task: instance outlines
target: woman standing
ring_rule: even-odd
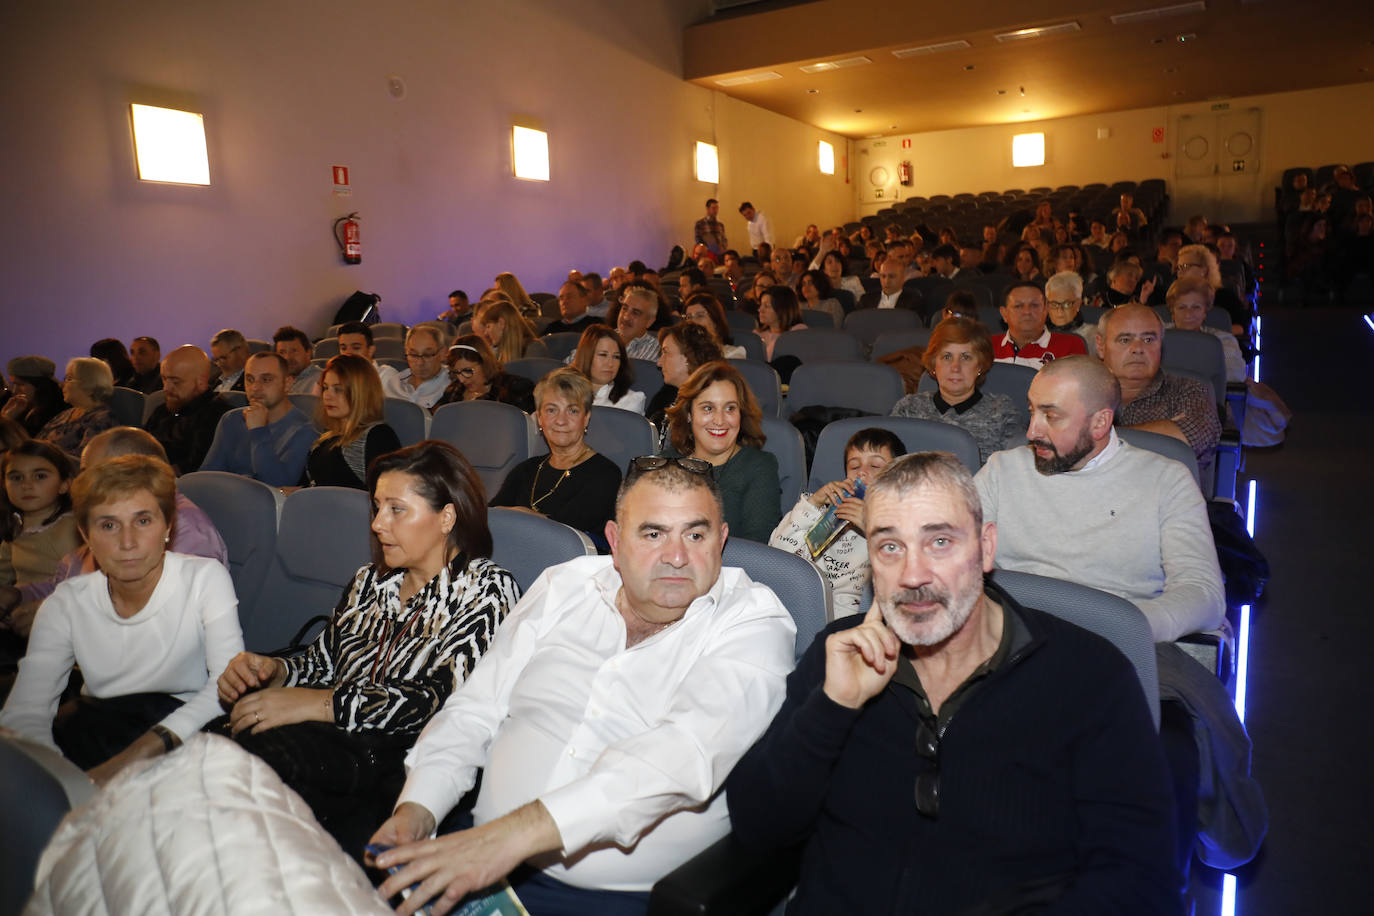
[[[175,517],[176,481],[167,463],[139,454],[107,460],[83,472],[72,487],[76,520],[99,570],[63,581],[39,609],[13,691],[0,715],[0,725],[61,751],[102,785],[130,762],[166,753],[193,735],[218,712],[214,677],[243,647],[232,580],[217,560],[166,551]],[[74,666],[79,666],[85,681],[82,694],[54,723],[54,712]]]
[[[634,374],[622,340],[610,326],[595,323],[584,330],[570,364],[589,379],[595,388],[594,405],[608,406],[643,414],[645,410],[646,393],[630,388],[634,380]]]
[[[676,403],[666,411],[672,454],[702,460],[712,466],[721,491],[725,518],[732,536],[766,542],[780,516],[780,485],[776,457],[762,449],[766,439],[762,430],[761,410],[742,375],[725,361],[715,361],[699,367],[680,389]]]
[[[550,454],[533,457],[513,467],[489,505],[496,507],[509,507],[542,515],[589,534],[599,546],[604,544],[604,526],[614,515],[615,495],[621,479],[621,471],[607,458],[591,448],[585,439],[592,412],[592,383],[576,369],[566,366],[547,375],[535,386],[536,421]]]
[[[58,414],[45,425],[36,438],[47,440],[69,455],[78,457],[88,441],[100,432],[118,425],[110,412],[109,403],[113,393],[113,374],[108,364],[101,360],[87,357],[73,359],[68,363],[62,389],[63,399],[72,406]]]
[[[241,652],[225,665],[218,680],[218,699],[230,710],[228,724],[239,743],[268,762],[310,805],[321,822],[352,855],[360,856],[367,836],[388,813],[404,779],[403,756],[420,731],[485,652],[497,628],[519,596],[512,576],[490,560],[492,545],[480,478],[457,450],[446,443],[428,440],[381,457],[367,474],[373,509],[371,529],[382,560],[359,569],[323,632],[302,655],[282,658]]]
[[[330,359],[322,376],[322,387],[315,417],[315,425],[326,430],[313,445],[307,459],[306,482],[313,486],[339,486],[362,489],[366,487],[367,469],[378,456],[400,448],[399,438],[383,418],[383,394],[379,377],[371,362],[361,356],[339,355]]]

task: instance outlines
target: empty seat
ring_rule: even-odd
[[[337,337],[324,338],[315,343],[312,356],[316,359],[327,359],[339,354],[339,342]]]
[[[563,367],[562,359],[539,357],[528,357],[514,360],[505,364],[505,371],[537,383],[547,374]]]
[[[403,340],[398,338],[377,338],[375,342],[375,359],[405,359],[405,344]],[[423,334],[419,340],[425,339]]]
[[[914,311],[906,309],[888,309],[866,308],[850,312],[845,319],[844,330],[857,338],[867,347],[871,348],[879,335],[885,331],[917,328],[922,323],[919,314]]]
[[[245,648],[262,653],[286,647],[301,628],[315,616],[331,614],[358,569],[371,561],[370,500],[367,491],[337,487],[311,487],[292,492],[282,507],[273,562],[249,615],[242,614]]]
[[[221,471],[195,471],[178,478],[178,487],[192,502],[209,516],[226,545],[230,571],[239,605],[240,621],[245,625],[273,562],[276,546],[279,508],[283,499],[277,489],[252,478]]]
[[[145,395],[141,392],[130,388],[115,386],[113,390],[109,405],[111,414],[119,425],[136,426],[141,426],[143,422]]]
[[[763,448],[777,459],[781,494],[780,507],[783,512],[790,511],[797,501],[806,482],[807,470],[805,448],[800,432],[791,424],[785,420],[764,415],[762,421],[766,442]]]
[[[791,553],[760,543],[732,537],[727,541],[722,557],[722,566],[743,569],[750,579],[771,589],[792,617],[796,628],[794,657],[799,660],[828,622],[830,603],[829,582],[810,561]]]
[[[777,372],[767,363],[758,359],[731,359],[727,361],[742,375],[758,403],[764,416],[773,417],[780,417],[782,404],[781,383]]]
[[[597,553],[586,534],[551,519],[508,508],[489,508],[488,521],[493,541],[492,561],[513,575],[523,594],[546,568],[578,557]]]
[[[751,360],[766,361],[766,349],[761,338],[751,332],[735,332],[732,336],[733,343],[745,350],[746,358]]]
[[[544,342],[550,357],[561,362],[575,351],[581,337],[581,332],[570,331],[543,335],[540,339]]]
[[[416,403],[401,398],[385,397],[383,403],[384,420],[397,435],[402,446],[413,445],[427,438],[429,417],[428,411]]]
[[[488,497],[495,495],[510,469],[529,457],[532,424],[527,415],[517,407],[496,401],[478,400],[442,405],[432,415],[429,437],[448,442],[458,448],[477,471]]]
[[[844,477],[844,448],[849,439],[862,428],[877,427],[890,431],[902,441],[908,453],[924,451],[942,451],[951,453],[973,473],[980,467],[978,445],[968,432],[950,424],[914,418],[885,416],[847,418],[833,421],[824,428],[818,438],[807,488],[813,492],[821,486]]]
[[[801,309],[802,322],[810,328],[816,328],[833,329],[835,326],[835,321],[833,315],[823,310],[815,309]]]
[[[267,340],[249,338],[246,341],[250,354],[254,354],[262,352],[271,351],[274,349],[272,342]],[[336,336],[332,332],[330,336]]]
[[[882,357],[909,347],[920,347],[924,349],[928,342],[931,334],[931,329],[921,326],[911,328],[882,331],[873,342],[870,358],[876,361]]]
[[[792,412],[814,405],[854,409],[877,415],[886,415],[905,393],[901,375],[892,367],[878,363],[859,361],[814,361],[800,365],[791,376],[787,397],[787,411]]]
[[[375,341],[383,339],[391,339],[404,340],[406,333],[406,327],[404,324],[392,322],[381,322],[371,326],[371,330]]]
[[[788,355],[796,357],[802,363],[823,360],[862,360],[864,356],[862,345],[856,337],[843,331],[831,329],[807,329],[786,332],[779,336],[774,347],[774,359]]]
[[[654,361],[636,358],[631,358],[631,364],[634,375],[634,379],[630,386],[634,389],[643,392],[646,397],[646,403],[654,397],[664,385],[662,372]]]

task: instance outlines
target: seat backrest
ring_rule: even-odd
[[[746,354],[746,358],[766,362],[766,349],[761,338],[751,331],[734,331],[732,335],[733,343],[744,348]]]
[[[807,488],[811,493],[827,483],[844,478],[844,448],[849,439],[860,430],[875,427],[890,431],[900,439],[908,452],[933,451],[951,452],[973,473],[979,469],[979,453],[976,442],[965,430],[942,422],[906,417],[875,416],[846,418],[833,421],[825,426],[818,437]]]
[[[505,371],[537,383],[547,374],[563,367],[562,359],[539,357],[526,357],[508,362],[505,366]]]
[[[402,446],[410,446],[427,438],[428,432],[429,414],[423,407],[406,399],[391,397],[385,397],[383,403],[384,419],[397,435]]]
[[[830,606],[829,583],[816,567],[806,559],[764,544],[739,538],[729,538],[722,555],[722,566],[743,569],[750,579],[771,589],[791,615],[796,626],[794,658],[799,659],[827,623],[827,610]]]
[[[905,392],[901,374],[886,364],[862,361],[812,361],[798,366],[791,376],[785,410],[793,412],[812,405],[848,408],[878,415],[887,415]]]
[[[801,312],[803,322],[810,328],[818,328],[831,329],[835,328],[835,321],[833,316],[828,312],[817,309],[802,309]]]
[[[313,394],[291,394],[287,397],[295,407],[303,412],[305,415],[313,420],[315,418],[319,397]]]
[[[375,339],[375,348],[374,359],[405,359],[405,344],[403,339],[397,338],[380,337]]]
[[[784,512],[790,511],[797,501],[806,482],[807,474],[805,447],[801,434],[795,426],[785,420],[765,415],[762,419],[762,425],[766,440],[763,450],[773,454],[777,460],[780,486],[780,504]]]
[[[219,397],[234,408],[240,408],[248,406],[247,394],[243,391],[232,391],[219,392]]]
[[[855,295],[851,290],[838,288],[832,288],[832,296],[838,301],[846,315],[856,309],[857,301]]]
[[[1170,328],[1165,330],[1163,344],[1162,367],[1166,372],[1183,369],[1209,380],[1218,404],[1224,404],[1226,397],[1226,374],[1225,359],[1221,341],[1215,336],[1206,332]]]
[[[259,595],[273,560],[276,548],[280,494],[277,489],[255,479],[222,471],[195,471],[178,478],[178,487],[182,493],[209,516],[225,543],[228,553],[229,567],[239,605],[240,621],[245,622]]]
[[[754,331],[757,325],[755,317],[746,311],[732,310],[726,310],[726,318],[727,324],[731,331],[732,335],[737,336],[743,333]]]
[[[870,358],[876,361],[889,354],[909,347],[919,347],[923,349],[928,344],[931,333],[931,329],[919,325],[914,328],[883,331],[877,335],[872,345]]]
[[[1148,450],[1180,462],[1184,465],[1201,489],[1203,483],[1195,454],[1190,446],[1185,442],[1170,436],[1143,430],[1126,427],[1117,427],[1117,434],[1132,446]]]
[[[406,333],[406,325],[394,322],[381,322],[370,326],[374,337],[374,342],[381,339],[389,339],[404,340]]]
[[[548,518],[508,508],[489,508],[488,521],[493,540],[493,561],[514,576],[523,594],[546,568],[580,556],[594,555],[596,550],[590,539],[582,532]]]
[[[920,314],[908,309],[889,309],[867,308],[850,312],[845,319],[844,330],[858,338],[864,345],[871,347],[881,333],[891,330],[902,330],[918,328],[921,324]]]
[[[248,338],[246,341],[250,354],[271,351],[274,349],[272,342],[268,340]],[[336,336],[337,328],[332,328],[329,336]]]
[[[550,357],[559,361],[560,363],[575,351],[582,335],[579,331],[567,331],[543,335],[540,339],[544,342]]]
[[[145,424],[150,416],[154,413],[157,408],[164,405],[166,395],[165,391],[160,389],[144,395],[142,419],[141,422],[135,425],[141,426]]]
[[[849,360],[860,361],[864,359],[863,348],[858,338],[841,329],[808,329],[788,331],[778,337],[774,347],[774,360],[785,355],[795,356],[802,363],[821,360]]]
[[[476,400],[442,405],[434,413],[431,419],[429,437],[450,443],[460,450],[479,474],[489,499],[496,494],[510,469],[530,456],[530,424],[526,414],[516,406],[495,401]]]
[[[135,426],[142,426],[143,418],[145,397],[143,393],[134,389],[116,386],[113,391],[110,401],[110,410],[113,417],[120,425]]]
[[[371,561],[370,524],[370,500],[367,491],[341,487],[311,487],[292,492],[282,508],[273,563],[250,614],[244,617],[244,643],[247,650],[266,653],[285,647],[302,626],[313,617],[332,614],[358,569]]]
[[[631,388],[643,392],[646,397],[646,402],[653,399],[664,384],[662,372],[654,361],[637,358],[630,358],[635,379],[631,384]]]
[[[739,371],[758,402],[763,415],[767,417],[781,417],[782,399],[780,378],[771,365],[759,359],[731,359],[726,361]]]
[[[312,355],[314,359],[327,359],[340,354],[338,337],[329,337],[322,339],[315,343]]]
[[[611,406],[597,405],[593,407],[585,438],[588,445],[616,465],[623,477],[632,458],[655,454],[656,436],[653,424],[641,414]],[[537,442],[531,454],[547,454],[547,447],[541,437]]]
[[[37,866],[42,852],[71,806],[58,779],[21,748],[22,742],[6,737],[0,737],[0,809],[5,812],[5,829],[0,832],[0,916],[18,916],[34,889]]]
[[[1134,667],[1157,729],[1159,724],[1159,692],[1154,641],[1146,616],[1134,605],[1123,598],[1078,584],[1032,574],[996,569],[992,579],[1022,605],[1048,613],[1095,633],[1111,642]]]

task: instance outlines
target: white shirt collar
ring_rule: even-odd
[[[1037,345],[1043,349],[1048,347],[1051,337],[1051,332],[1047,324],[1041,336],[1029,344],[1018,346],[1018,350],[1025,346]],[[1003,342],[1005,346],[1013,346],[1013,339],[1009,331],[1004,335]]]
[[[1107,445],[1081,468],[1080,471],[1088,471],[1111,460],[1121,450],[1122,442],[1113,426],[1109,433],[1109,439]]]

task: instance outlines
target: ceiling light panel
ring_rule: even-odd
[[[729,87],[779,79],[783,78],[781,74],[773,71],[767,71],[724,79],[714,80],[715,84],[720,86]]]
[[[893,56],[900,59],[929,55],[944,52],[971,48],[970,43],[964,39],[892,51]]]
[[[1045,26],[1029,28],[996,34],[995,39],[1000,43],[1007,43],[1061,34],[1074,33],[1081,31],[1079,23],[1074,21]]]
[[[1206,11],[1206,3],[1201,0],[1196,1],[1113,15],[1108,18],[1112,25],[1129,25],[1174,16],[1201,13]]]
[[[799,69],[807,73],[817,73],[866,65],[872,63],[871,59],[865,56],[859,56],[839,60],[820,62],[800,67]]]

